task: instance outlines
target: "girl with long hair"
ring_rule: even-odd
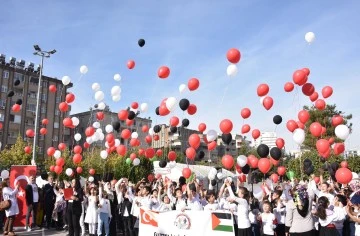
[[[319,233],[319,236],[338,236],[338,232],[336,228],[335,222],[345,217],[338,211],[333,211],[327,208],[329,207],[330,203],[327,197],[323,196],[318,199],[317,208],[315,215],[319,218],[319,222],[321,226]]]

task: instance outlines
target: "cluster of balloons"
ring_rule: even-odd
[[[226,71],[228,76],[231,77],[233,77],[237,75],[238,71],[237,65],[236,64],[240,61],[241,55],[240,51],[239,50],[235,48],[230,48],[232,49],[229,49],[226,55],[227,59],[231,64],[229,65],[228,66]]]

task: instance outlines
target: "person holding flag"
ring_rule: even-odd
[[[10,209],[9,207],[5,212],[7,218],[4,227],[4,235],[7,235],[12,236],[16,235],[13,231],[13,226],[15,219],[16,215],[20,214],[19,213],[19,208],[17,202],[17,195],[20,184],[17,182],[14,189],[10,188],[10,183],[9,179],[7,179],[2,182],[2,193],[3,199],[4,201],[9,200],[11,201]]]

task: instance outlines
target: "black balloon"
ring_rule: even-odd
[[[205,155],[204,151],[200,151],[198,154],[198,159],[202,159],[206,156]]]
[[[133,120],[135,118],[136,114],[134,111],[129,111],[128,115],[128,119],[131,120]]]
[[[170,129],[171,133],[176,133],[177,131],[177,127],[175,126],[171,126]]]
[[[186,118],[182,120],[182,126],[187,127],[189,124],[190,123],[188,119],[187,120]]]
[[[277,125],[281,124],[282,122],[282,117],[279,115],[275,115],[273,118],[273,122]]]
[[[212,186],[216,186],[217,183],[215,179],[213,179],[212,181],[211,179],[211,184]]]
[[[47,180],[48,176],[48,174],[46,173],[42,173],[41,176],[42,181],[43,180]]]
[[[247,174],[248,174],[250,170],[250,166],[247,164],[243,167],[241,167],[241,169],[242,173]]]
[[[16,80],[14,83],[14,86],[18,86],[20,84],[20,80]]]
[[[119,131],[120,129],[120,122],[119,121],[116,121],[112,122],[113,129],[116,131]]]
[[[98,108],[98,104],[96,104],[95,103],[94,108]]]
[[[168,163],[164,160],[160,160],[159,163],[159,167],[161,168],[165,168],[167,164]]]
[[[179,103],[179,107],[182,108],[180,109],[184,111],[187,110],[190,104],[189,100],[184,98],[185,99],[181,99]]]
[[[153,129],[155,133],[159,133],[161,131],[161,127],[159,125],[155,125]]]
[[[314,166],[312,165],[310,166],[305,169],[305,173],[308,175],[311,175],[314,171]]]
[[[257,151],[258,155],[262,158],[267,157],[269,154],[269,147],[265,144],[260,144],[257,149]]]
[[[22,105],[22,99],[18,99],[16,102],[17,103],[15,104]]]
[[[145,44],[145,40],[143,39],[139,39],[138,41],[138,45],[141,47],[143,47]]]
[[[273,159],[278,160],[280,159],[282,154],[281,150],[277,147],[273,147],[270,151],[270,155]]]
[[[304,167],[308,167],[312,165],[312,161],[310,159],[306,158],[303,163]]]
[[[322,157],[320,158],[321,162],[324,162],[322,163],[326,162],[326,158]]]
[[[7,95],[9,97],[15,96],[13,95],[15,94],[14,91],[10,90]]]
[[[232,135],[230,133],[228,134],[222,134],[222,140],[225,144],[229,145],[231,143],[232,139]]]
[[[182,185],[186,183],[186,181],[185,177],[181,176],[180,178],[179,176],[179,184]]]
[[[335,171],[339,168],[339,164],[335,162],[331,164],[331,168]]]
[[[156,115],[160,115],[159,111],[159,107],[160,106],[156,107],[155,111]]]

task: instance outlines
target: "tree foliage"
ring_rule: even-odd
[[[32,157],[31,154],[26,154],[24,150],[26,146],[32,147],[25,142],[23,140],[20,136],[18,136],[15,144],[9,147],[6,147],[4,150],[0,152],[0,168],[2,169],[6,169],[10,170],[11,165],[30,165]]]

